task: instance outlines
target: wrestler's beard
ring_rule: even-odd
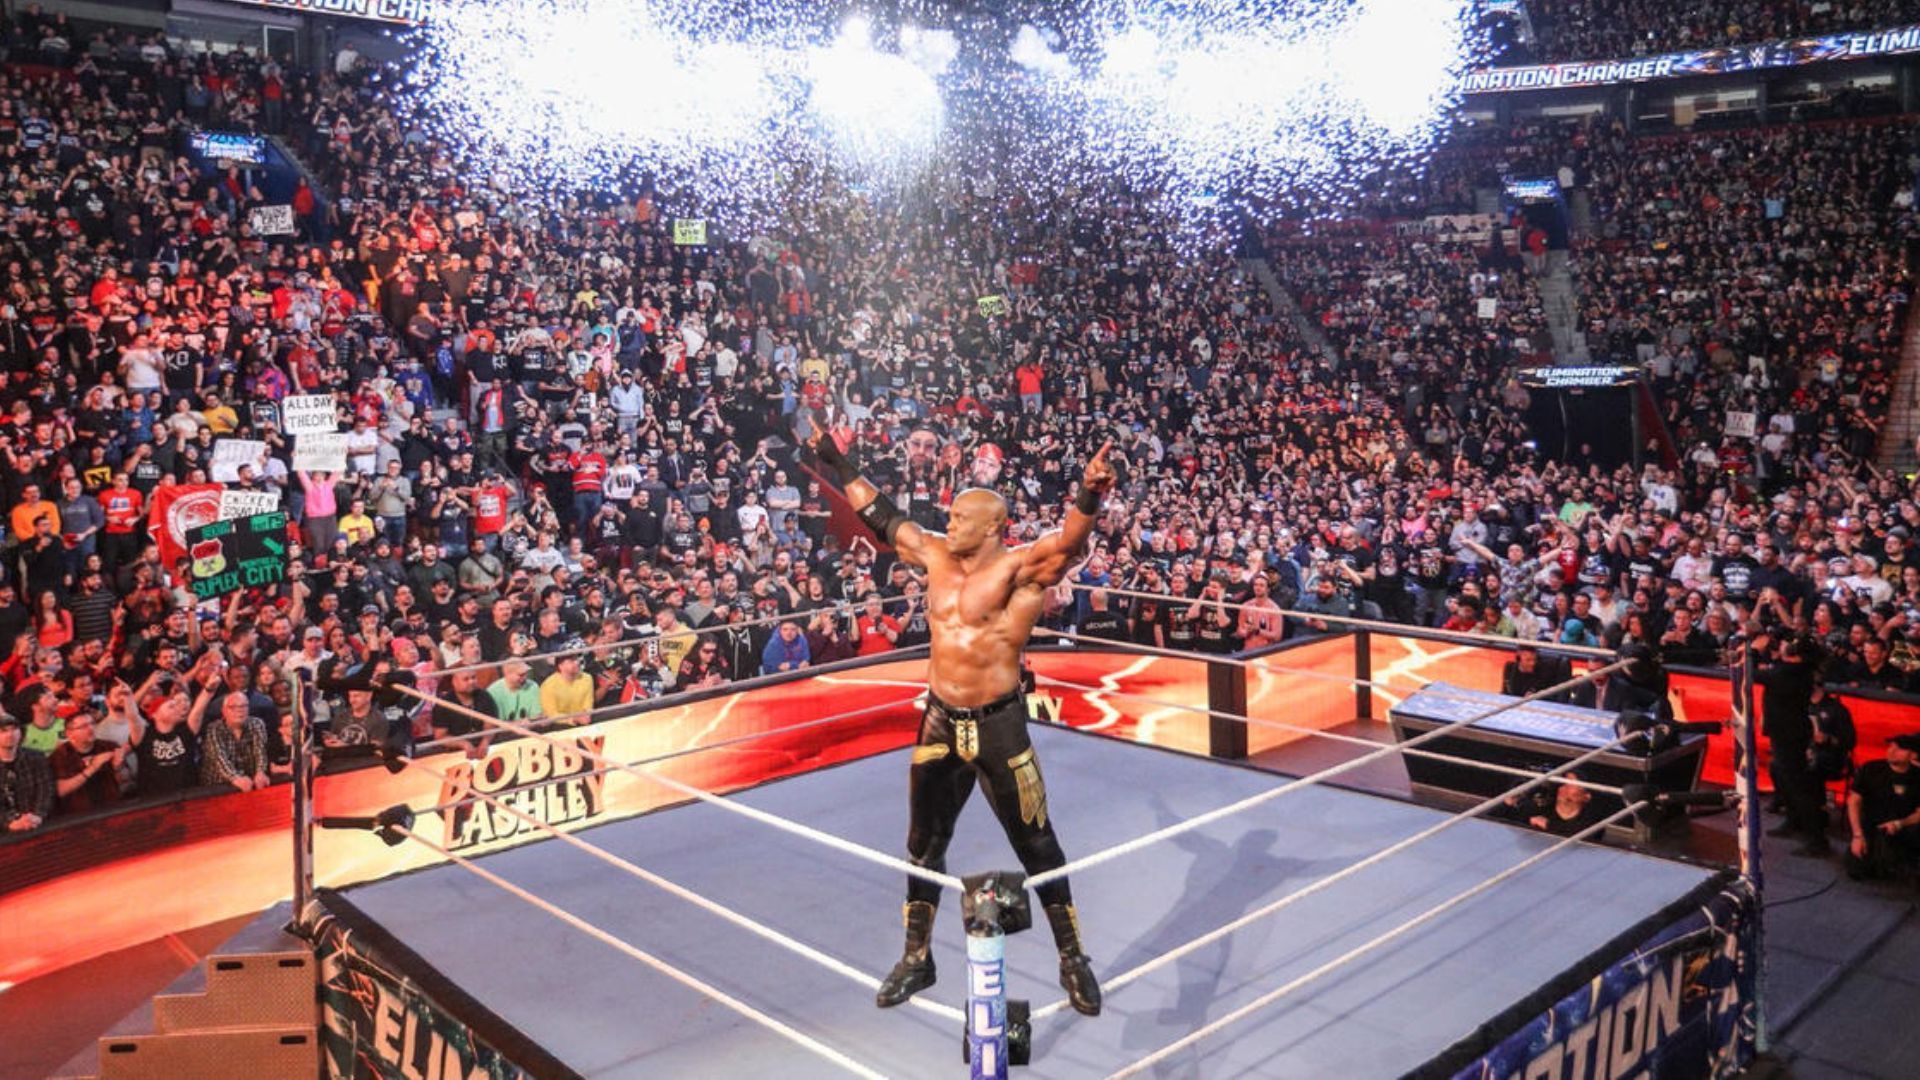
[[[994,531],[984,530],[971,534],[949,535],[948,550],[955,555],[965,557],[979,554],[994,537]]]

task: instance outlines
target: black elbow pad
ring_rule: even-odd
[[[896,528],[907,519],[885,494],[876,494],[875,498],[863,508],[857,511],[857,517],[881,539],[889,544],[893,543],[893,534]]]

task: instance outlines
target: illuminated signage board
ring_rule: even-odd
[[[237,163],[257,166],[265,164],[267,159],[267,141],[264,137],[242,133],[205,130],[196,130],[189,135],[189,146],[194,153],[208,159],[232,161]]]
[[[1920,24],[1871,32],[1834,34],[1751,45],[1665,54],[1644,57],[1482,69],[1463,75],[1460,90],[1472,94],[1601,87],[1677,77],[1722,75],[1783,68],[1832,61],[1887,57],[1920,51]]]
[[[1508,198],[1517,202],[1551,202],[1560,198],[1561,192],[1557,178],[1506,178],[1503,183],[1504,191]]]
[[[1601,366],[1553,366],[1524,369],[1518,372],[1519,381],[1525,386],[1532,388],[1569,389],[1610,387],[1630,385],[1637,381],[1642,369],[1634,366],[1605,365]]]
[[[407,25],[416,25],[424,21],[431,8],[430,0],[227,0],[229,2],[299,13],[354,18],[380,22]]]

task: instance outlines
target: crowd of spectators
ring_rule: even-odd
[[[1048,599],[1048,626],[1222,653],[1316,631],[1347,613],[1567,644],[1650,643],[1673,663],[1712,664],[1739,627],[1801,625],[1831,642],[1838,681],[1905,690],[1920,652],[1920,558],[1906,555],[1920,516],[1907,483],[1866,464],[1899,350],[1912,165],[1888,135],[1837,129],[1654,143],[1591,128],[1566,147],[1607,191],[1578,264],[1596,350],[1630,350],[1648,364],[1685,459],[1643,468],[1546,459],[1530,445],[1516,369],[1549,347],[1538,289],[1516,259],[1485,244],[1374,236],[1270,243],[1270,263],[1333,347],[1319,350],[1227,251],[1193,251],[1127,198],[1008,197],[944,175],[915,195],[934,211],[912,215],[830,186],[785,228],[752,240],[681,247],[652,193],[534,210],[488,191],[389,106],[382,83],[348,61],[300,73],[242,54],[185,54],[161,38],[81,34],[30,11],[6,24],[11,55],[54,33],[70,48],[0,74],[0,139],[9,185],[0,238],[0,347],[9,379],[0,427],[0,497],[7,505],[0,673],[20,735],[0,734],[6,776],[23,775],[19,750],[48,754],[48,781],[0,808],[11,830],[136,793],[270,783],[287,769],[287,672],[320,682],[313,710],[330,746],[471,737],[479,714],[535,722],[924,643],[921,581],[864,538],[839,532],[790,430],[823,423],[907,513],[936,527],[952,494],[973,483],[1006,493],[1015,541],[1054,524],[1088,455],[1110,438],[1121,475],[1085,565]],[[156,491],[207,479],[219,439],[260,438],[270,450],[228,486],[277,493],[296,524],[285,584],[200,603],[146,533]],[[254,176],[201,171],[180,152],[187,129],[205,124],[281,134],[314,175],[290,238],[253,236]],[[291,393],[335,394],[349,463],[340,474],[295,472],[273,403]],[[344,685],[386,669],[462,707],[425,709]],[[1758,447],[1726,438],[1719,416],[1736,401],[1767,417]],[[1153,591],[1180,599],[1139,603],[1104,589]],[[1442,170],[1431,191],[1461,195]]]
[[[1913,24],[1913,9],[1899,0],[1717,0],[1679,5],[1653,0],[1521,0],[1534,34],[1534,42],[1510,49],[1503,63],[1545,63],[1582,60],[1601,60],[1730,47],[1849,31],[1864,31]]]
[[[1594,198],[1593,231],[1572,252],[1582,323],[1595,361],[1644,364],[1675,453],[1641,471],[1567,468],[1528,460],[1519,417],[1532,395],[1511,379],[1511,364],[1546,348],[1537,284],[1499,244],[1369,235],[1366,239],[1278,237],[1270,257],[1346,358],[1399,411],[1402,427],[1384,441],[1443,450],[1460,440],[1466,479],[1510,478],[1442,501],[1416,503],[1441,521],[1419,556],[1450,570],[1445,582],[1531,561],[1560,546],[1563,581],[1609,588],[1597,601],[1623,600],[1648,617],[1629,630],[1620,611],[1586,628],[1599,640],[1667,635],[1661,592],[1698,607],[1684,637],[1712,619],[1721,642],[1753,617],[1760,590],[1723,580],[1728,597],[1713,594],[1722,558],[1778,558],[1791,613],[1813,619],[1846,672],[1864,662],[1862,633],[1885,638],[1910,669],[1904,631],[1913,591],[1901,572],[1913,516],[1908,485],[1872,465],[1905,329],[1911,277],[1904,248],[1916,234],[1912,195],[1917,160],[1909,132],[1900,124],[1780,128],[1714,137],[1635,139],[1598,124],[1558,133],[1559,156]],[[1544,488],[1521,498],[1519,531],[1534,530],[1517,564],[1504,545],[1514,537],[1515,492],[1538,467]],[[1848,590],[1864,553],[1890,589]],[[1547,636],[1582,632],[1526,600]],[[1538,527],[1539,510],[1551,511],[1570,500],[1572,512],[1552,514],[1585,535]],[[1728,436],[1728,413],[1754,415],[1756,438]],[[1413,594],[1422,622],[1446,609],[1417,585]],[[1529,152],[1551,152],[1555,128],[1528,133]],[[1517,572],[1478,612],[1511,604]],[[1405,605],[1397,583],[1385,589],[1388,612]],[[1471,505],[1478,520],[1453,531]],[[1589,504],[1603,512],[1582,526]]]

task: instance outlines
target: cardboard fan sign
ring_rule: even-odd
[[[279,509],[280,492],[233,489],[211,484],[167,485],[156,489],[149,503],[149,534],[158,546],[163,566],[171,569],[185,556],[189,533],[202,525],[265,513]]]
[[[279,511],[201,525],[189,531],[187,538],[190,584],[195,596],[202,600],[216,599],[247,588],[276,585],[285,580],[288,561],[287,514]]]
[[[296,231],[296,222],[293,208],[289,205],[264,205],[253,208],[249,214],[248,223],[254,233],[261,236],[295,235]]]
[[[281,403],[282,429],[287,435],[330,434],[339,430],[335,398],[332,394],[289,395]]]

